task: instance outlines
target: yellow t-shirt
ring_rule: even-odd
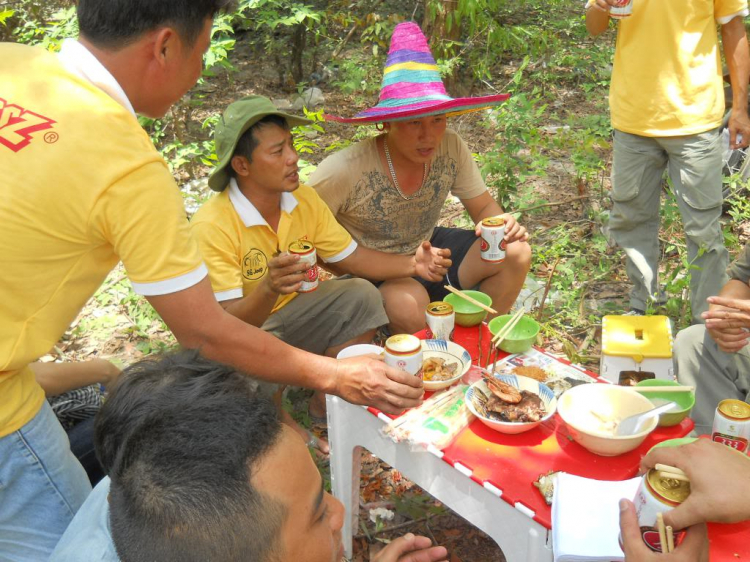
[[[610,94],[611,121],[615,129],[644,136],[677,136],[700,133],[719,126],[723,117],[724,103],[720,52],[718,44],[717,21],[747,9],[747,0],[633,0],[632,15],[619,21]]]
[[[232,179],[227,189],[206,202],[192,218],[191,225],[198,241],[202,255],[207,265],[212,286],[218,301],[236,299],[250,294],[268,273],[268,262],[278,251],[285,252],[293,242],[303,239],[312,243],[316,248],[318,258],[330,264],[343,260],[354,252],[357,245],[343,227],[338,224],[329,209],[312,188],[302,185],[292,193],[283,193],[281,197],[281,214],[277,233],[270,227],[257,210],[238,188],[236,181]],[[278,296],[272,312],[276,311],[292,300],[298,293]]]
[[[357,244],[343,227],[337,222],[326,205],[312,188],[302,185],[292,193],[282,193],[281,198],[281,216],[277,233],[272,229],[251,202],[242,194],[235,180],[231,179],[226,189],[202,205],[190,222],[207,265],[209,277],[217,300],[222,301],[241,298],[252,293],[268,272],[268,262],[278,251],[285,252],[291,243],[301,239],[313,242],[319,258],[328,263],[335,263],[349,257],[357,248]],[[297,293],[279,296],[271,312],[275,312],[295,297]]]
[[[65,69],[57,56],[38,48],[6,43],[0,45],[0,161],[3,188],[0,203],[0,438],[27,424],[39,409],[45,396],[27,365],[49,351],[118,261],[122,260],[137,292],[146,295],[166,294],[192,286],[205,276],[205,270],[187,222],[181,196],[166,165],[133,114],[87,80]],[[101,67],[110,81],[115,80]]]

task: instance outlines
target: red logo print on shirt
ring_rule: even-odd
[[[23,108],[17,105],[9,103],[0,97],[0,144],[16,152],[20,151],[30,143],[34,134],[52,128],[56,122],[53,120]],[[56,133],[48,133],[45,137],[48,143],[58,139]],[[47,136],[54,134],[54,140]]]

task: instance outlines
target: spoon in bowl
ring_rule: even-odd
[[[675,402],[667,402],[667,403],[647,411],[627,417],[617,424],[616,431],[616,435],[621,436],[634,435],[641,431],[644,425],[651,419],[659,416],[659,414],[669,411],[678,406]]]

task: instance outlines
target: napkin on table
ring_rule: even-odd
[[[636,494],[641,478],[639,477],[623,481],[602,481],[590,479],[564,473],[559,473],[556,478],[552,509],[552,525],[554,562],[622,562],[625,556],[619,545],[619,500],[623,498],[632,499]]]

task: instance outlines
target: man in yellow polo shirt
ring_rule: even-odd
[[[450,251],[433,248],[425,241],[412,256],[383,253],[359,246],[342,226],[338,224],[327,206],[313,189],[299,183],[297,155],[289,127],[305,124],[309,120],[282,113],[264,96],[250,96],[229,105],[217,125],[214,137],[219,161],[209,180],[209,186],[221,193],[204,204],[191,221],[217,299],[227,311],[248,323],[259,327],[298,348],[333,357],[346,346],[371,341],[376,328],[388,322],[379,291],[365,279],[335,279],[321,283],[313,292],[298,293],[309,266],[288,250],[292,244],[302,240],[313,245],[320,260],[335,267],[337,271],[368,279],[381,280],[417,275],[429,281],[441,281],[450,265]],[[310,407],[312,416],[323,417],[325,404],[323,393],[317,393]]]
[[[747,0],[632,0],[632,15],[619,20],[610,92],[610,107],[614,138],[610,227],[613,238],[625,250],[627,272],[633,287],[630,297],[631,311],[642,314],[652,303],[662,301],[657,278],[659,254],[659,214],[662,177],[667,167],[684,225],[691,268],[690,294],[694,322],[701,322],[701,313],[707,309],[707,297],[718,294],[724,284],[728,257],[719,223],[722,203],[722,148],[719,135],[724,109],[721,57],[718,44],[717,25],[721,27],[723,47],[733,89],[733,108],[729,123],[730,143],[733,148],[747,146],[750,139],[747,92],[750,69],[750,57],[743,19],[748,14]],[[606,30],[609,24],[611,7],[618,4],[620,0],[588,0],[585,25],[594,37]]]
[[[158,118],[195,83],[202,70],[204,52],[209,45],[213,14],[224,7],[227,0],[79,0],[77,7],[81,38],[65,42],[59,57],[39,48],[0,43],[0,167],[3,176],[0,203],[0,504],[0,557],[11,562],[45,560],[90,489],[85,473],[71,453],[67,437],[51,411],[28,365],[50,350],[117,261],[123,262],[136,291],[147,297],[184,347],[199,348],[206,357],[219,360],[262,379],[317,389],[395,413],[419,403],[422,382],[371,357],[339,361],[298,350],[225,312],[214,298],[199,252],[186,220],[181,196],[165,163],[137,122],[136,113]]]

